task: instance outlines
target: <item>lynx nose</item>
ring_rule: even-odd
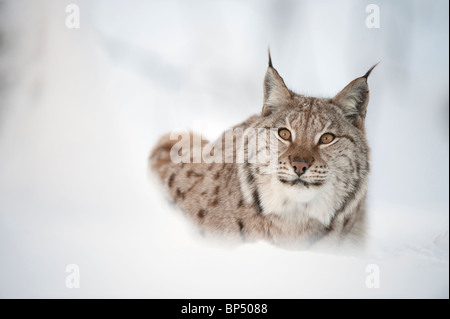
[[[309,168],[309,164],[307,160],[305,159],[300,159],[300,157],[295,157],[291,163],[292,166],[297,175],[300,176],[305,173],[308,168]]]

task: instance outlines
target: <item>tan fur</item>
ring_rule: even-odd
[[[276,169],[271,174],[263,173],[268,164],[252,163],[192,163],[192,152],[190,162],[174,164],[169,155],[171,148],[178,142],[169,140],[169,135],[162,137],[150,154],[150,167],[159,177],[166,187],[171,198],[195,223],[204,235],[217,235],[246,241],[264,239],[280,245],[292,247],[304,247],[319,246],[334,247],[345,242],[359,245],[364,242],[365,222],[365,204],[369,166],[369,150],[364,131],[364,121],[368,100],[367,78],[371,70],[364,76],[354,80],[333,99],[315,98],[297,94],[288,89],[270,61],[264,82],[264,104],[262,114],[253,116],[235,128],[288,128],[292,135],[290,141],[283,140],[278,136],[278,160]],[[292,166],[292,159],[299,156],[311,165],[299,179]],[[319,139],[323,133],[332,133],[337,137],[329,144],[320,146]],[[201,147],[218,145],[225,139],[223,134],[213,145],[202,139]],[[236,154],[236,146],[232,144],[234,157]],[[238,133],[233,136],[235,140],[241,137]],[[196,137],[191,133],[189,143]]]

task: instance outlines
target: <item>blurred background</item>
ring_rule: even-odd
[[[448,0],[394,1],[327,0],[315,1],[239,1],[39,0],[0,0],[0,297],[129,297],[176,298],[422,297],[448,298],[449,128],[449,31]],[[160,135],[173,129],[190,128],[200,122],[205,136],[212,140],[227,128],[262,110],[262,82],[267,66],[267,46],[271,49],[273,62],[289,88],[299,93],[331,97],[377,62],[382,61],[369,78],[371,94],[366,123],[372,154],[372,171],[369,192],[370,241],[367,256],[358,258],[286,251],[261,243],[231,248],[208,245],[196,239],[177,210],[167,203],[158,185],[147,179],[147,154]],[[381,288],[369,290],[365,284],[367,263],[380,265]],[[72,263],[80,267],[80,289],[67,289],[65,266]],[[369,28],[366,21],[372,13],[365,10],[370,3],[379,7],[380,28]],[[74,28],[73,8],[79,9],[79,26]]]

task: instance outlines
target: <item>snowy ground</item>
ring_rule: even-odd
[[[381,11],[381,29],[365,28],[365,1],[160,1],[41,1],[0,1],[0,214],[0,297],[101,297],[242,298],[369,297],[449,298],[449,226],[448,21],[448,1],[378,1]],[[383,61],[370,77],[371,99],[367,123],[373,156],[369,204],[370,240],[365,257],[348,257],[317,253],[286,251],[261,242],[232,248],[210,245],[194,237],[180,214],[164,198],[157,184],[147,181],[146,164],[147,153],[160,134],[175,128],[192,127],[200,121],[208,138],[214,138],[224,129],[261,110],[267,44],[270,44],[275,65],[293,90],[318,95],[332,95],[379,60]],[[81,29],[67,29],[64,25],[67,3],[80,4]],[[65,284],[67,264],[80,266],[80,289],[68,289]],[[379,266],[380,288],[371,290],[366,284],[370,263]]]

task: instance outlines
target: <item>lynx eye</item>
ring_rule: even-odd
[[[289,140],[291,137],[291,133],[288,129],[284,128],[280,128],[282,129],[279,129],[278,133],[281,138],[285,140]]]
[[[335,138],[336,137],[332,134],[330,133],[326,133],[322,135],[320,139],[320,144],[328,144],[332,142]]]

